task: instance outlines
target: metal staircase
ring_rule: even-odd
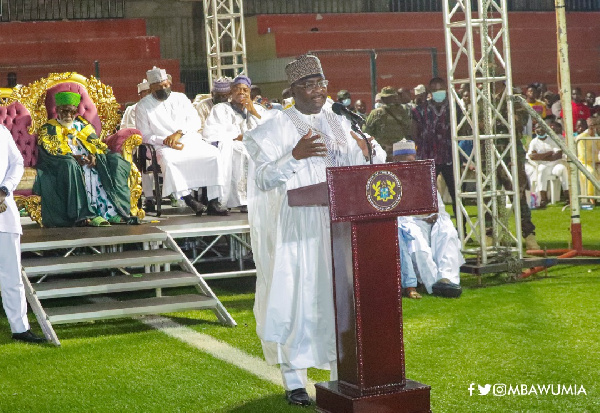
[[[23,252],[34,252],[38,257],[22,259],[23,275],[27,298],[47,339],[59,346],[60,342],[53,328],[53,324],[82,322],[101,319],[128,317],[139,315],[155,314],[194,309],[211,310],[223,324],[234,327],[236,323],[170,235],[155,227],[145,226],[118,227],[114,226],[105,228],[84,228],[72,229],[70,235],[61,234],[60,239],[49,229],[23,242]],[[172,287],[194,286],[197,293],[185,294],[170,294]],[[136,294],[135,298],[123,297],[129,294],[119,294],[119,300],[106,294],[152,291],[151,298],[144,294]],[[56,250],[64,248],[68,251],[56,256]],[[178,270],[171,271],[172,264],[178,266]],[[42,256],[51,251],[54,256]],[[60,300],[60,307],[55,303]]]

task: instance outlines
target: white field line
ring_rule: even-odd
[[[177,339],[214,357],[233,365],[275,385],[282,386],[282,379],[280,371],[278,367],[268,365],[264,359],[251,356],[237,348],[216,339],[209,335],[200,333],[188,327],[179,324],[168,318],[157,316],[147,316],[138,318],[141,322],[169,336]],[[314,381],[309,379],[307,391],[314,400],[315,394]]]

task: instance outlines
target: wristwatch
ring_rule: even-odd
[[[0,190],[4,192],[6,195],[6,197],[10,196],[10,192],[6,186],[0,186]]]

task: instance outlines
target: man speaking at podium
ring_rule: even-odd
[[[285,70],[296,104],[282,112],[278,111],[261,125],[245,134],[243,140],[252,161],[249,173],[248,205],[252,244],[257,271],[256,298],[254,308],[258,334],[262,341],[264,355],[268,364],[280,364],[287,399],[290,404],[305,406],[312,403],[306,391],[307,368],[314,367],[331,370],[331,380],[337,380],[334,306],[332,288],[332,268],[329,211],[325,206],[288,207],[287,190],[325,182],[327,167],[367,164],[370,157],[365,141],[351,131],[351,121],[332,112],[331,105],[324,106],[327,100],[327,85],[319,59],[312,55],[304,55],[287,65]],[[372,140],[373,156],[376,163],[384,163],[386,155],[381,146]]]

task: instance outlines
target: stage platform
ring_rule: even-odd
[[[22,217],[23,235],[21,239],[23,276],[27,298],[46,337],[56,345],[60,343],[53,324],[84,322],[91,320],[173,312],[192,309],[211,310],[224,325],[235,326],[235,322],[205,281],[209,279],[252,276],[257,273],[253,268],[245,269],[245,265],[252,266],[247,214],[235,211],[226,217],[210,216],[197,217],[187,208],[166,208],[161,218],[149,216],[139,225],[115,225],[104,227],[42,228]],[[195,287],[196,293],[179,293],[177,287]]]
[[[93,245],[116,245],[133,243],[143,235],[151,241],[158,241],[165,232],[175,239],[191,238],[198,239],[196,248],[190,248],[189,253],[193,265],[205,262],[226,261],[237,261],[237,270],[204,273],[202,278],[211,279],[255,276],[256,270],[245,268],[251,257],[251,249],[249,237],[250,231],[247,214],[233,210],[229,216],[195,216],[188,207],[175,208],[164,205],[161,217],[147,216],[141,225],[115,225],[105,227],[42,228],[27,217],[22,217],[23,235],[21,239],[21,248],[23,253],[65,248],[69,249]],[[228,236],[230,248],[228,254],[216,252],[213,247]],[[201,240],[206,237],[212,238],[207,242]],[[155,233],[154,239],[150,234]]]

